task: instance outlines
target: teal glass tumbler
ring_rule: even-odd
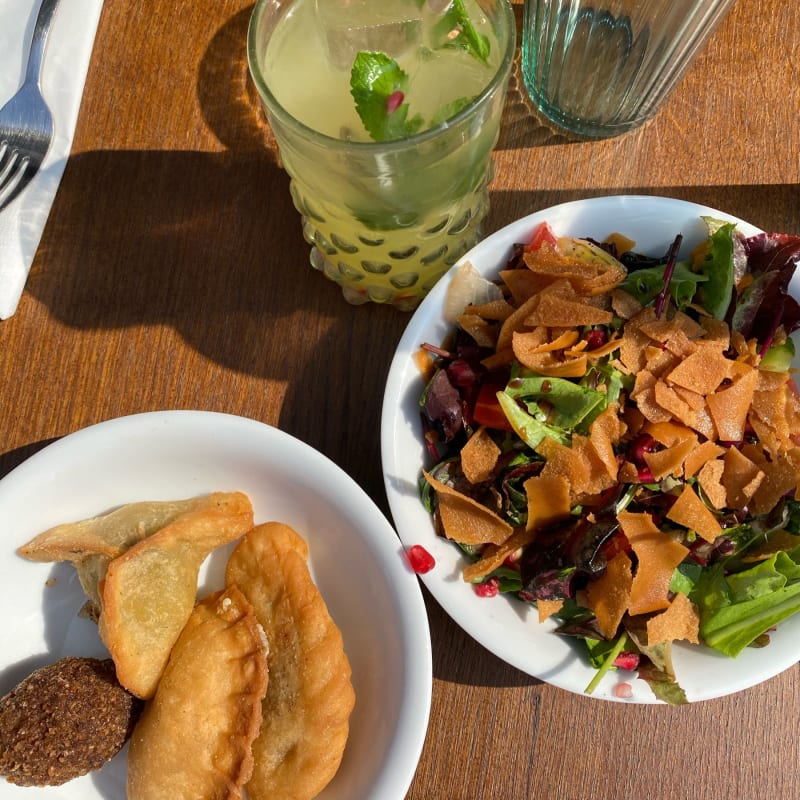
[[[619,135],[635,128],[655,116],[732,5],[734,0],[525,0],[522,36],[522,69],[525,88],[536,108],[555,126],[578,136],[599,138]]]

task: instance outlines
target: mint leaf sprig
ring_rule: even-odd
[[[350,90],[355,102],[357,112],[370,137],[379,142],[407,138],[423,129],[435,126],[457,113],[474,98],[468,97],[458,98],[441,108],[427,125],[419,113],[409,117],[409,106],[405,99],[408,91],[409,77],[395,59],[380,51],[361,51],[356,55],[351,72]],[[461,48],[483,63],[487,64],[491,45],[488,37],[479,33],[470,17],[463,0],[452,0],[441,18],[436,22],[433,32],[434,50]],[[427,0],[416,0],[417,5],[421,8]]]
[[[356,56],[351,73],[351,93],[355,101],[357,111],[371,138],[378,142],[406,138],[422,129],[423,119],[419,114],[409,118],[409,107],[404,97],[408,89],[409,78],[396,61],[382,52],[361,51]]]
[[[478,32],[467,11],[463,0],[453,0],[443,17],[436,25],[435,36],[441,38],[443,47],[460,47],[482,62],[487,64],[490,51],[490,39]]]
[[[381,142],[406,138],[427,127],[432,127],[457,113],[470,102],[471,98],[463,97],[449,103],[438,112],[427,126],[420,113],[409,117],[409,105],[405,100],[410,78],[394,59],[381,52],[362,51],[357,54],[351,73],[351,93],[355,101],[356,109],[370,137],[375,141]]]

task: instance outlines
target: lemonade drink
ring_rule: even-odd
[[[252,72],[280,150],[282,162],[290,176],[293,201],[303,217],[304,235],[312,246],[311,263],[341,285],[350,302],[389,302],[412,309],[445,271],[481,237],[480,225],[488,209],[487,184],[491,177],[491,152],[496,142],[514,47],[513,11],[506,0],[296,0],[292,2],[258,1],[251,23],[249,53]]]

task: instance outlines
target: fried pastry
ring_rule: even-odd
[[[251,603],[270,643],[269,663],[270,681],[264,702],[261,731],[253,746],[254,770],[246,789],[249,800],[307,800],[316,796],[328,784],[339,767],[349,732],[349,718],[355,702],[350,665],[344,650],[343,639],[310,575],[307,564],[308,548],[302,537],[290,527],[279,523],[267,523],[256,527],[243,538],[230,557],[226,572],[226,584],[239,586]]]
[[[216,548],[239,538],[254,526],[252,505],[246,495],[234,492],[227,504],[186,513],[109,562],[101,589],[101,614],[98,622],[100,635],[115,662],[119,682],[136,696],[146,699],[152,696],[170,653],[195,604],[199,569],[207,556]]]
[[[249,603],[234,585],[221,592],[214,593],[196,606],[175,645],[153,699],[148,702],[131,739],[128,759],[127,800],[239,800],[243,784],[250,778],[253,764],[251,747],[261,724],[262,702],[268,683],[266,654],[267,642]]]
[[[99,583],[104,578],[108,563],[131,547],[185,514],[230,508],[234,514],[243,497],[238,493],[214,493],[206,496],[174,501],[145,501],[126,504],[106,513],[87,519],[58,525],[45,531],[17,550],[18,554],[29,560],[39,562],[54,562],[69,561],[75,565],[82,587],[88,598],[87,615],[96,619],[100,611]]]

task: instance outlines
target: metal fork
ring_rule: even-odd
[[[9,204],[27,185],[38,171],[53,139],[53,122],[52,115],[40,91],[41,68],[47,39],[53,17],[61,0],[42,0],[34,28],[24,82],[17,92],[0,111],[0,211]]]

